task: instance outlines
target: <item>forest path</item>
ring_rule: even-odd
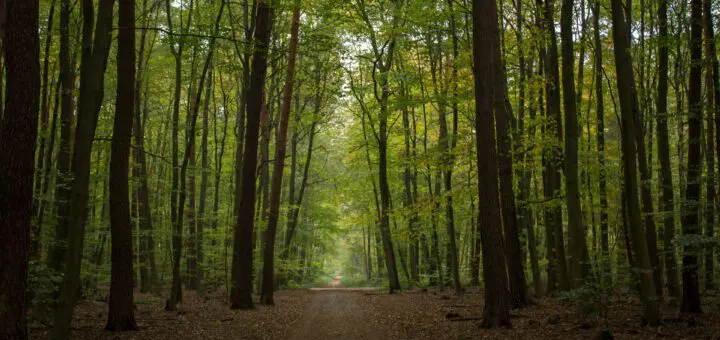
[[[379,333],[370,325],[368,317],[360,303],[361,292],[350,290],[331,289],[333,290],[313,291],[309,293],[314,295],[302,318],[296,322],[294,326],[290,328],[294,330],[291,339],[379,339]]]

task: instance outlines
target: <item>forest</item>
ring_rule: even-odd
[[[0,0],[0,339],[476,339],[630,339],[634,338],[713,339],[720,337],[720,268],[716,268],[720,246],[720,77],[716,29],[720,31],[720,2],[705,0]]]

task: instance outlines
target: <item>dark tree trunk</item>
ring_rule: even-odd
[[[80,284],[80,279],[89,194],[88,190],[89,186],[92,144],[95,136],[99,113],[104,95],[104,78],[111,42],[114,0],[99,0],[96,21],[93,0],[82,0],[83,17],[82,58],[80,76],[80,86],[78,98],[77,126],[76,126],[71,166],[72,178],[68,184],[70,187],[69,196],[63,198],[69,201],[68,218],[60,223],[64,224],[62,228],[68,232],[66,268],[60,290],[60,296],[55,313],[52,335],[54,339],[65,339],[69,337],[70,327],[76,297]]]
[[[157,282],[156,271],[153,230],[149,195],[148,191],[147,164],[144,147],[144,124],[140,104],[141,100],[140,93],[143,81],[143,76],[145,57],[145,44],[147,31],[143,30],[141,34],[140,47],[138,54],[137,72],[135,83],[135,111],[134,134],[135,149],[134,155],[135,159],[134,176],[137,175],[137,179],[138,183],[137,188],[139,236],[139,247],[141,292],[145,293],[154,290],[154,286]],[[147,9],[147,0],[143,0],[143,5],[144,13]],[[146,16],[144,20],[146,25],[148,21]],[[148,101],[148,97],[144,97],[145,103]]]
[[[182,286],[180,269],[180,265],[182,250],[182,224],[177,222],[180,218],[178,211],[178,188],[180,179],[179,148],[179,124],[182,72],[182,56],[184,51],[185,37],[180,37],[175,43],[174,39],[171,45],[171,52],[175,61],[175,71],[174,94],[172,116],[171,147],[171,158],[172,166],[171,181],[170,210],[172,230],[171,240],[171,255],[172,273],[171,290],[169,300],[166,305],[166,309],[171,310],[175,310],[177,305],[182,299]],[[168,31],[174,33],[170,0],[165,1],[167,19]],[[184,31],[186,32],[192,21],[193,3],[191,0]],[[183,23],[181,20],[179,33],[183,33]]]
[[[577,118],[578,114],[574,78],[574,58],[572,25],[574,0],[563,0],[561,14],[562,66],[562,79],[563,101],[565,121],[565,152],[564,156],[565,174],[565,197],[568,213],[568,232],[569,236],[571,288],[579,288],[589,277],[591,272],[589,266],[586,241],[586,233],[582,218],[581,199],[579,190],[578,171],[578,151],[579,127]]]
[[[270,209],[267,230],[265,237],[262,286],[260,303],[274,305],[273,296],[275,288],[274,262],[277,227],[279,220],[280,198],[285,161],[287,132],[290,115],[290,107],[292,103],[292,96],[294,81],[296,59],[299,41],[300,9],[300,0],[295,0],[292,17],[292,21],[289,54],[281,108],[279,114],[279,130],[277,134],[275,158],[272,177],[270,200]]]
[[[657,111],[657,129],[658,157],[660,164],[660,175],[662,186],[662,192],[660,204],[662,211],[665,215],[663,238],[667,286],[669,295],[676,298],[680,297],[677,269],[677,262],[672,242],[675,236],[675,211],[672,173],[670,155],[670,147],[667,121],[669,114],[667,107],[668,85],[668,41],[667,0],[659,0],[658,7],[659,42],[658,61],[658,78],[657,101],[656,107]]]
[[[130,147],[135,104],[135,48],[135,1],[119,1],[117,65],[117,92],[115,105],[116,109],[113,130],[113,138],[111,144],[110,177],[110,200],[111,252],[111,277],[108,320],[105,329],[109,331],[126,331],[137,330],[134,314],[133,287],[133,248],[132,225],[130,217],[129,186],[129,167]]]
[[[45,167],[52,167],[49,161],[46,165],[45,158],[46,153],[52,153],[52,149],[45,151],[48,143],[53,144],[48,139],[50,133],[49,118],[50,108],[49,104],[50,98],[50,81],[48,77],[50,56],[50,50],[54,35],[51,29],[46,30],[47,35],[45,39],[44,54],[42,69],[41,84],[40,115],[39,130],[41,134],[38,139],[40,144],[38,148],[36,162],[36,176],[34,180],[33,209],[32,214],[34,218],[29,241],[29,255],[31,261],[38,261],[40,257],[40,235],[42,226],[38,217],[38,212],[43,202],[43,175]],[[51,0],[47,23],[47,27],[53,27],[55,10],[57,0]],[[4,105],[1,99],[0,100],[0,106]]]
[[[496,0],[474,0],[473,5],[473,48],[475,84],[476,134],[478,165],[478,190],[482,198],[479,202],[479,218],[482,242],[485,291],[485,303],[481,326],[489,328],[504,326],[510,327],[510,295],[506,279],[507,275],[502,232],[502,224],[498,185],[497,152],[495,148],[495,132],[493,126],[493,111],[502,110],[505,105],[505,94],[500,89],[494,88],[502,74],[500,35],[498,26],[497,5]]]
[[[208,147],[209,125],[209,103],[214,94],[214,68],[214,64],[211,59],[210,72],[207,86],[205,90],[205,96],[202,119],[203,123],[201,142],[201,167],[202,171],[199,198],[198,218],[196,228],[196,247],[195,251],[196,255],[197,269],[196,273],[197,281],[196,289],[200,295],[204,292],[204,281],[205,277],[204,268],[204,237],[206,221],[208,220],[206,215],[207,197],[207,193],[209,178],[209,164]]]
[[[693,0],[690,2],[691,8],[691,25],[690,50],[691,54],[688,96],[688,153],[687,164],[688,170],[685,197],[682,205],[683,211],[682,223],[683,227],[683,235],[696,235],[700,234],[699,216],[700,212],[700,198],[702,167],[701,153],[702,115],[702,50],[702,0]],[[682,261],[682,274],[683,296],[681,306],[681,312],[688,313],[702,313],[699,290],[698,257],[696,250],[689,246],[685,246]]]
[[[75,89],[70,53],[69,23],[71,7],[69,0],[62,0],[60,16],[60,49],[59,53],[61,94],[60,107],[60,136],[59,147],[56,162],[56,182],[57,222],[55,226],[55,239],[49,248],[48,255],[48,266],[58,272],[62,271],[67,248],[66,244],[68,235],[68,224],[70,201],[69,203],[71,178],[70,170],[73,116],[73,97]]]
[[[627,206],[626,210],[632,242],[635,253],[639,279],[640,297],[644,307],[644,321],[651,325],[657,325],[660,320],[654,279],[652,273],[652,265],[650,259],[644,231],[641,223],[640,206],[637,194],[638,187],[637,176],[637,152],[635,144],[635,123],[634,108],[638,106],[633,103],[637,98],[633,96],[634,80],[632,65],[632,61],[629,50],[629,41],[627,25],[623,16],[623,6],[621,0],[612,0],[612,27],[615,46],[614,52],[616,61],[618,92],[620,99],[622,123],[622,142],[624,189]]]
[[[595,50],[594,59],[595,88],[596,100],[596,136],[599,170],[598,180],[599,192],[600,214],[600,234],[601,252],[602,258],[600,264],[602,269],[601,276],[601,282],[607,287],[611,286],[612,279],[610,263],[608,221],[609,217],[608,213],[607,182],[605,159],[605,121],[603,83],[603,69],[602,42],[600,36],[600,1],[595,1],[593,7],[593,21],[594,33],[593,37]]]
[[[545,62],[545,69],[547,100],[547,120],[546,133],[558,140],[558,144],[550,145],[543,154],[545,166],[544,175],[545,179],[544,190],[546,200],[556,200],[561,194],[562,147],[562,124],[560,103],[559,62],[555,29],[553,0],[545,0],[544,7],[544,28],[549,34],[547,45],[547,54]],[[549,249],[550,255],[548,259],[551,263],[549,268],[557,278],[556,287],[547,287],[551,292],[554,288],[565,292],[570,288],[563,235],[562,208],[558,205],[556,207],[547,209],[545,219]]]
[[[28,244],[31,226],[34,159],[37,136],[40,90],[39,35],[38,31],[39,7],[38,1],[8,0],[6,6],[7,14],[7,26],[2,38],[5,45],[4,57],[8,65],[6,79],[8,94],[5,103],[6,112],[0,123],[0,172],[6,180],[0,181],[0,256],[3,260],[3,264],[0,268],[0,338],[22,340],[28,337],[26,312],[28,305],[27,295],[28,269]]]
[[[254,308],[252,298],[254,217],[255,213],[257,156],[260,117],[263,106],[263,92],[266,78],[268,50],[272,28],[271,20],[273,9],[266,1],[260,0],[255,20],[254,45],[250,86],[247,92],[247,125],[245,137],[242,170],[242,183],[236,183],[236,190],[241,189],[240,200],[237,205],[237,223],[234,229],[234,244],[233,251],[232,274],[231,309]]]
[[[718,71],[718,63],[713,22],[713,17],[711,9],[711,4],[709,0],[703,0],[704,14],[704,27],[706,46],[706,61],[708,66],[706,82],[708,90],[708,103],[713,102],[712,106],[708,105],[707,110],[707,133],[706,142],[707,176],[707,188],[706,219],[705,236],[714,238],[716,199],[715,183],[717,171],[715,167],[716,136],[720,132],[715,125],[715,117],[720,110],[720,87]],[[714,278],[714,259],[715,251],[714,248],[707,249],[705,257],[705,289],[714,289],[715,285]]]

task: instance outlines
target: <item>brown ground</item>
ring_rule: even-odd
[[[76,309],[73,327],[73,339],[200,339],[204,340],[221,339],[484,339],[595,339],[606,326],[603,318],[595,316],[586,319],[579,316],[578,307],[567,301],[549,299],[537,301],[533,306],[513,312],[513,329],[481,330],[477,320],[456,320],[479,318],[482,312],[482,294],[476,291],[469,291],[461,297],[454,296],[450,291],[428,290],[412,290],[391,295],[360,290],[348,291],[328,289],[319,291],[294,290],[277,292],[275,307],[259,306],[253,311],[230,311],[224,303],[222,294],[200,298],[192,292],[186,292],[185,301],[178,312],[163,311],[163,299],[144,295],[135,295],[138,302],[136,316],[140,332],[110,333],[103,331],[108,306],[102,301],[82,301]],[[659,328],[641,327],[639,322],[640,306],[634,301],[615,302],[610,305],[607,325],[616,339],[720,339],[720,299],[712,295],[705,300],[704,315],[695,317],[678,316],[671,307],[665,311],[665,323]],[[47,339],[48,327],[34,322],[31,326],[31,339]]]

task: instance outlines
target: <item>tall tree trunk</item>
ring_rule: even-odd
[[[707,208],[705,236],[710,237],[715,237],[715,211],[717,204],[715,185],[717,171],[715,168],[715,155],[718,137],[715,135],[720,134],[719,126],[715,125],[716,116],[720,110],[720,87],[718,69],[718,63],[713,22],[713,17],[711,9],[711,4],[709,0],[703,0],[704,14],[704,27],[706,46],[706,61],[708,66],[706,86],[713,91],[708,91],[708,103],[712,102],[713,106],[708,105],[707,110],[707,123],[706,156],[708,165],[707,196],[706,210]],[[712,248],[707,250],[705,261],[705,285],[706,289],[712,289],[715,287],[714,276],[714,260],[715,250]]]
[[[253,41],[254,48],[250,81],[250,86],[247,92],[247,122],[242,169],[242,183],[236,183],[236,190],[241,189],[240,200],[237,204],[237,223],[234,229],[234,239],[232,273],[231,309],[254,308],[252,297],[254,217],[255,213],[257,156],[260,117],[263,106],[263,90],[265,85],[267,66],[267,58],[272,26],[271,20],[273,9],[266,1],[259,0],[255,23],[255,29]]]
[[[574,58],[572,25],[574,0],[563,0],[561,14],[562,66],[562,79],[563,101],[565,121],[565,155],[564,159],[565,171],[565,187],[566,193],[565,197],[568,213],[568,231],[569,235],[571,288],[579,288],[591,274],[587,251],[585,226],[583,224],[578,175],[578,151],[579,127],[577,118],[578,114],[576,98],[576,91],[574,81]]]
[[[77,293],[80,286],[80,276],[89,196],[88,192],[92,146],[98,121],[98,117],[104,95],[104,78],[111,42],[114,0],[99,0],[94,33],[93,26],[95,17],[94,4],[92,0],[82,0],[83,17],[82,58],[80,77],[80,89],[78,97],[77,121],[71,166],[72,178],[69,183],[70,187],[69,196],[63,198],[69,201],[68,219],[60,222],[66,225],[62,228],[68,231],[67,265],[60,290],[59,304],[55,311],[52,338],[61,340],[68,338]]]
[[[605,120],[603,84],[603,66],[602,43],[600,35],[600,0],[595,0],[593,7],[593,21],[594,33],[593,37],[595,50],[594,55],[594,63],[596,106],[596,139],[598,156],[599,172],[598,178],[600,211],[600,221],[601,265],[602,270],[601,275],[601,282],[605,285],[602,287],[609,287],[612,281],[612,277],[610,264],[608,218],[607,177],[606,173],[605,156]]]
[[[627,27],[623,13],[623,5],[621,0],[612,0],[612,27],[615,46],[614,53],[616,62],[618,92],[620,99],[622,123],[622,142],[624,185],[624,191],[627,204],[627,213],[632,241],[635,252],[638,271],[641,300],[644,306],[644,321],[652,325],[657,325],[659,321],[659,312],[654,280],[645,235],[640,216],[640,206],[637,194],[638,187],[637,178],[637,152],[635,144],[635,118],[632,109],[637,106],[632,103],[638,99],[633,95],[634,79],[632,65],[632,61],[629,50],[629,40]]]
[[[147,166],[147,162],[145,157],[144,138],[145,133],[143,119],[140,105],[141,99],[140,91],[143,83],[145,60],[145,44],[147,31],[143,30],[141,34],[140,45],[138,56],[137,71],[134,90],[135,102],[134,142],[135,146],[134,152],[135,162],[133,178],[137,176],[138,183],[137,188],[139,237],[140,267],[140,291],[146,293],[153,290],[157,280],[155,268],[155,262],[154,243],[152,219],[148,189]],[[147,12],[147,0],[143,0],[143,12]],[[144,21],[146,26],[149,21],[146,15]],[[146,105],[148,100],[147,95],[144,99]]]
[[[71,10],[70,0],[62,0],[60,16],[60,49],[59,54],[60,62],[60,80],[62,92],[60,104],[60,136],[59,147],[56,162],[56,182],[57,222],[55,226],[55,241],[49,246],[48,257],[48,266],[58,272],[62,272],[67,248],[69,209],[69,203],[71,178],[70,170],[73,121],[73,97],[75,89],[70,50],[69,26]]]
[[[37,153],[34,185],[33,204],[33,215],[34,219],[31,231],[29,243],[29,255],[31,261],[38,261],[40,248],[40,234],[42,226],[38,218],[38,212],[43,202],[44,196],[42,191],[43,183],[43,175],[45,167],[51,168],[51,163],[45,163],[46,153],[52,153],[52,150],[45,152],[48,142],[48,138],[50,134],[49,117],[50,108],[49,101],[50,82],[48,78],[50,55],[50,49],[54,35],[52,30],[48,29],[45,41],[41,83],[40,115],[39,130],[41,134],[39,140],[39,147]],[[51,0],[47,23],[47,27],[51,28],[54,24],[54,19],[55,9],[57,1]],[[1,98],[0,100],[0,106],[3,105]]]
[[[545,0],[544,7],[544,21],[545,29],[549,34],[547,45],[547,55],[545,63],[545,69],[547,100],[548,134],[558,140],[556,145],[553,141],[546,151],[546,182],[545,195],[548,200],[557,199],[560,194],[561,187],[562,153],[562,124],[560,103],[559,62],[555,29],[553,0]],[[546,225],[553,255],[553,265],[558,279],[556,288],[562,291],[570,289],[563,234],[562,211],[559,205],[551,209],[546,215]]]
[[[135,47],[135,1],[119,1],[117,65],[117,89],[110,166],[110,192],[111,260],[111,277],[108,320],[105,329],[109,331],[124,331],[137,330],[134,314],[133,287],[133,242],[129,203],[129,158],[135,103]]]
[[[260,300],[262,304],[274,305],[273,296],[275,286],[274,263],[275,241],[279,219],[280,198],[285,161],[287,132],[290,115],[290,107],[292,103],[292,96],[297,52],[299,41],[300,9],[300,0],[295,0],[292,17],[292,21],[289,54],[281,108],[279,114],[279,130],[277,134],[275,158],[272,177],[270,200],[270,210],[265,242],[263,268],[262,290]]]
[[[699,216],[700,212],[700,198],[702,167],[701,153],[702,117],[702,47],[702,31],[703,27],[702,14],[702,0],[691,0],[691,4],[690,73],[688,88],[688,154],[687,163],[688,171],[685,198],[682,205],[683,213],[682,223],[683,227],[683,235],[696,235],[700,234]],[[702,313],[699,289],[698,264],[698,257],[695,249],[690,246],[685,246],[682,261],[683,265],[682,272],[683,294],[681,306],[681,312],[688,313]]]
[[[179,154],[179,131],[182,70],[182,57],[184,50],[185,39],[181,36],[175,43],[175,37],[171,34],[173,40],[171,46],[171,52],[175,60],[175,71],[174,94],[172,116],[171,147],[172,170],[171,179],[170,210],[172,230],[171,262],[172,266],[172,277],[171,290],[169,300],[166,305],[166,309],[171,310],[175,310],[177,305],[182,299],[182,285],[181,280],[180,265],[182,250],[182,224],[178,223],[180,217],[178,213],[179,208],[178,203],[178,188],[180,179]],[[185,25],[180,20],[180,34],[186,33],[192,21],[193,6],[194,2],[190,0],[187,21]],[[174,33],[170,0],[165,1],[167,19],[168,31]]]
[[[208,135],[209,137],[209,104],[211,99],[214,95],[214,62],[211,60],[208,83],[206,88],[202,120],[203,124],[201,142],[201,166],[202,170],[199,197],[199,203],[197,225],[196,248],[195,252],[196,254],[197,270],[196,274],[197,278],[197,284],[196,288],[199,294],[204,294],[204,280],[205,276],[204,267],[204,241],[205,226],[208,219],[206,215],[207,195],[209,176]]]
[[[672,243],[675,236],[675,211],[672,172],[670,156],[670,149],[667,120],[669,115],[667,107],[668,85],[668,36],[667,9],[667,0],[659,0],[658,7],[659,29],[658,76],[657,101],[656,105],[657,113],[657,125],[658,157],[660,164],[660,175],[662,186],[662,192],[660,204],[664,216],[664,226],[663,239],[667,286],[669,295],[676,298],[680,297],[677,269],[677,261],[675,255],[674,247]]]
[[[474,0],[473,5],[473,48],[475,85],[476,133],[478,168],[478,184],[479,194],[483,199],[479,200],[479,220],[481,229],[485,291],[485,302],[481,326],[488,328],[511,325],[510,314],[510,296],[506,279],[507,271],[503,253],[505,248],[503,243],[501,211],[499,197],[497,159],[497,150],[495,150],[495,132],[493,126],[493,117],[498,114],[497,110],[505,106],[505,93],[495,87],[498,82],[497,78],[502,76],[501,51],[496,0]]]
[[[2,37],[5,45],[4,56],[8,66],[6,77],[8,95],[4,104],[7,110],[0,122],[0,171],[7,180],[0,181],[0,256],[3,260],[3,264],[0,268],[0,338],[15,339],[28,339],[27,320],[28,244],[31,226],[34,158],[37,136],[40,90],[39,34],[38,26],[39,6],[37,1],[8,0],[6,6],[7,14],[6,29]]]

